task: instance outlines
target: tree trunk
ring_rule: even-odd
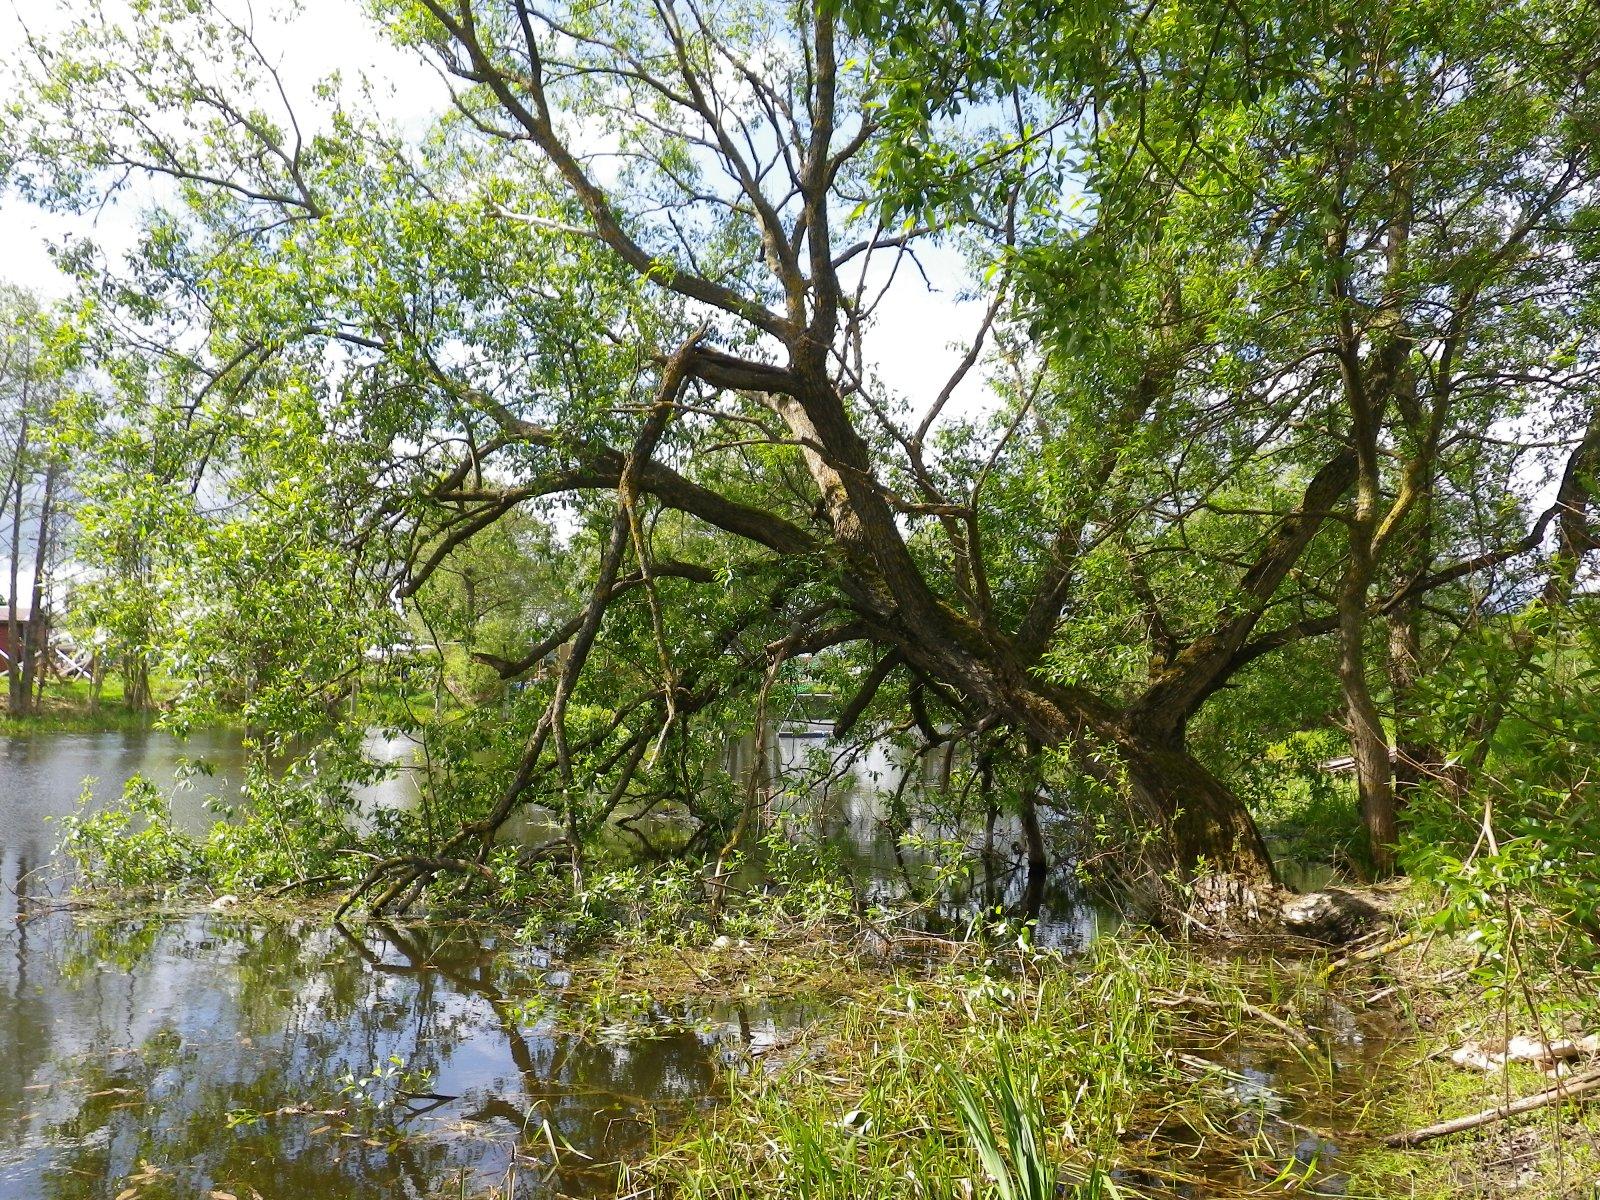
[[[1349,391],[1359,461],[1356,500],[1349,530],[1347,556],[1336,599],[1340,656],[1337,671],[1346,709],[1362,819],[1368,836],[1370,860],[1375,878],[1385,878],[1394,873],[1398,823],[1392,762],[1387,734],[1367,676],[1368,595],[1377,572],[1379,513],[1383,496],[1376,439],[1381,410],[1374,408],[1362,383],[1352,382]],[[1388,396],[1388,386],[1374,384],[1379,396]],[[1387,379],[1393,372],[1379,372]]]
[[[51,629],[48,614],[36,611],[31,620],[30,648],[31,660],[31,694],[28,701],[31,711],[36,713],[42,711],[45,685],[50,673],[49,648]]]
[[[1364,614],[1361,608],[1341,600],[1340,620],[1341,641],[1338,674],[1345,699],[1362,819],[1367,832],[1373,873],[1378,878],[1386,878],[1395,871],[1394,847],[1398,837],[1398,818],[1389,745],[1380,712],[1372,696],[1366,673]],[[1363,607],[1367,588],[1363,584],[1358,595]]]
[[[42,694],[42,683],[48,663],[48,624],[45,612],[45,577],[53,503],[59,465],[52,457],[47,467],[40,510],[26,646],[22,664],[22,687],[24,708],[36,709],[35,684],[37,679],[39,693]]]
[[[20,715],[26,710],[25,695],[22,691],[22,662],[26,655],[22,623],[18,614],[18,595],[23,501],[25,486],[24,459],[26,455],[28,438],[28,416],[25,410],[21,418],[13,475],[10,551],[8,596],[9,600],[7,681],[8,685],[8,710],[13,715]]]
[[[1251,890],[1278,885],[1271,857],[1250,812],[1237,795],[1187,750],[1184,743],[1185,711],[1179,703],[1144,708],[1130,720],[1084,694],[1033,682],[1002,660],[989,664],[987,679],[971,668],[950,682],[1026,733],[1032,744],[1072,750],[1083,765],[1093,770],[1094,756],[1081,752],[1086,737],[1111,746],[1125,767],[1135,816],[1162,833],[1164,845],[1156,849],[1161,873],[1174,871],[1186,881],[1201,875],[1228,876]],[[903,651],[914,660],[917,650],[908,644]],[[1115,782],[1113,772],[1105,771],[1106,782]]]
[[[1393,403],[1413,428],[1422,424],[1415,400],[1415,377],[1406,367],[1412,344],[1401,307],[1387,303],[1374,314],[1365,335],[1371,346],[1366,350],[1350,321],[1337,325],[1336,354],[1350,420],[1350,436],[1357,460],[1356,496],[1348,533],[1348,553],[1336,600],[1340,653],[1338,673],[1345,700],[1362,813],[1376,877],[1392,875],[1398,826],[1392,763],[1387,735],[1367,678],[1365,645],[1368,596],[1386,547],[1424,491],[1431,445],[1419,448],[1389,506],[1384,505],[1382,440],[1386,413]],[[1386,269],[1390,278],[1402,277],[1406,269],[1411,217],[1410,177],[1398,168],[1395,220],[1387,232]],[[1330,248],[1341,260],[1349,249],[1350,227],[1341,220],[1329,234]],[[1341,307],[1350,303],[1349,277],[1336,271],[1329,276],[1333,300]],[[1436,397],[1433,424],[1443,417],[1445,398]]]
[[[1037,921],[1041,913],[1045,896],[1048,876],[1044,869],[1030,867],[1026,874],[1024,889],[1016,908],[1015,915],[1026,921]]]
[[[1181,746],[1145,745],[1130,741],[1120,747],[1135,805],[1165,828],[1173,863],[1186,879],[1211,874],[1229,876],[1252,888],[1276,886],[1277,878],[1270,854],[1248,809],[1226,785]]]
[[[1029,738],[1027,743],[1028,763],[1019,793],[1019,818],[1029,875],[1041,875],[1048,870],[1049,861],[1039,820],[1038,803],[1042,781],[1041,752],[1038,743]]]
[[[1408,601],[1389,617],[1388,670],[1392,702],[1396,750],[1394,768],[1396,814],[1404,810],[1413,794],[1430,779],[1438,776],[1443,758],[1437,747],[1417,737],[1416,689],[1421,677],[1420,606]]]
[[[1399,831],[1392,762],[1387,735],[1367,677],[1366,644],[1368,595],[1376,570],[1374,539],[1380,490],[1373,455],[1364,454],[1355,514],[1350,528],[1348,555],[1336,603],[1340,654],[1337,672],[1345,704],[1362,818],[1367,834],[1374,877],[1387,878],[1395,870],[1394,849]]]
[[[125,702],[128,708],[134,712],[143,713],[149,710],[151,702],[147,662],[139,649],[130,649],[125,655],[123,667]]]
[[[1019,817],[1027,859],[1027,864],[1030,872],[1043,872],[1048,869],[1049,862],[1038,815],[1036,796],[1031,790],[1024,790],[1020,798]]]

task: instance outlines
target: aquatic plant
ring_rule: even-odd
[[[1003,1036],[995,1042],[997,1054],[992,1073],[980,1083],[955,1070],[948,1075],[947,1092],[970,1142],[979,1157],[998,1194],[997,1200],[1056,1200],[1058,1171],[1043,1151],[1046,1135],[1038,1075],[1028,1064],[1015,1062],[1015,1050]],[[998,1119],[999,1135],[993,1125]]]
[[[1228,1068],[1197,1048],[1241,1038],[1282,1046],[1282,1031],[1251,1016],[1275,1001],[1245,966],[1132,937],[1099,944],[1081,961],[1027,948],[987,960],[967,951],[929,977],[893,977],[858,998],[781,1062],[732,1081],[729,1105],[704,1119],[629,1177],[638,1193],[696,1200],[763,1200],[784,1195],[828,1200],[867,1196],[889,1200],[1045,1200],[1065,1194],[1087,1198],[1120,1195],[1114,1171],[1137,1171],[1152,1180],[1185,1178],[1184,1161],[1203,1150],[1246,1164],[1260,1157],[1276,1175],[1279,1146],[1241,1131],[1249,1105],[1235,1088],[1217,1086]],[[1296,992],[1284,986],[1275,1002],[1285,1012]]]

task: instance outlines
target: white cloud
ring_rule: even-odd
[[[865,339],[864,348],[870,367],[888,392],[908,402],[913,427],[956,370],[982,323],[986,302],[966,295],[973,283],[961,254],[950,246],[931,245],[917,251],[923,270],[904,262]],[[963,381],[942,414],[945,420],[973,414],[986,403],[987,395],[981,370],[974,369]]]

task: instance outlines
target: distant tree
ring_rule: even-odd
[[[59,539],[60,508],[65,466],[57,440],[61,408],[72,386],[70,349],[58,322],[49,316],[30,292],[0,284],[0,426],[6,431],[0,447],[4,455],[8,582],[8,710],[15,716],[35,710],[49,666],[50,615],[47,602],[51,554]],[[22,569],[26,560],[32,571],[26,601],[22,594]]]

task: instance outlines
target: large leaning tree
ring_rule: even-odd
[[[230,438],[257,447],[280,412],[320,412],[343,454],[327,468],[337,531],[372,570],[412,597],[512,513],[561,514],[582,579],[515,651],[481,656],[505,679],[532,679],[539,704],[516,757],[472,820],[374,872],[382,903],[412,893],[439,869],[475,870],[507,817],[535,798],[564,811],[568,852],[700,720],[756,709],[784,657],[847,646],[861,665],[840,716],[849,725],[887,684],[903,689],[923,728],[1052,749],[1127,797],[1169,866],[1268,884],[1274,868],[1248,810],[1186,742],[1211,698],[1288,646],[1333,634],[1375,841],[1393,841],[1393,781],[1366,660],[1374,624],[1413,612],[1424,597],[1540,547],[1552,519],[1519,502],[1531,472],[1563,469],[1580,488],[1590,412],[1592,89],[1560,66],[1583,31],[1534,5],[1491,19],[1465,5],[1392,8],[1353,2],[1321,15],[1280,5],[945,5],[911,15],[865,5],[677,2],[547,5],[515,0],[383,0],[373,15],[447,81],[451,110],[420,135],[340,106],[331,84],[297,107],[256,30],[221,4],[140,3],[129,29],[97,16],[37,50],[8,151],[10,176],[50,203],[83,206],[133,178],[155,179],[155,204],[131,269],[98,274],[87,248],[78,256],[116,345],[158,355],[165,401],[204,470],[217,470]],[[984,314],[952,379],[924,396],[877,375],[871,337],[928,246],[967,257]],[[978,415],[956,401],[986,371],[990,400]],[[609,717],[572,718],[609,694]]]
[[[1595,387],[1595,214],[1600,95],[1590,78],[1600,47],[1594,14],[1567,3],[1374,5],[1162,4],[1104,18],[1117,26],[1113,53],[1047,5],[1003,2],[944,6],[933,19],[888,5],[858,4],[859,23],[892,49],[881,86],[896,133],[879,160],[890,201],[930,222],[986,200],[991,219],[1017,190],[1049,179],[1049,129],[1093,115],[1095,135],[1074,166],[1098,208],[1093,226],[1074,238],[1034,190],[1029,210],[1048,232],[1026,239],[1022,279],[1033,324],[1053,342],[1058,397],[1077,389],[1108,430],[1079,465],[1086,494],[1126,505],[1129,450],[1165,427],[1160,457],[1136,459],[1138,470],[1172,475],[1172,492],[1133,489],[1150,506],[1131,520],[1156,667],[1128,711],[1134,725],[1173,737],[1247,659],[1309,638],[1330,641],[1375,868],[1390,871],[1405,790],[1445,772],[1439,751],[1418,741],[1417,682],[1459,639],[1462,624],[1515,605],[1533,577],[1570,581],[1595,546],[1590,509],[1600,443]],[[1319,546],[1284,545],[1291,580],[1271,575],[1237,615],[1248,630],[1205,669],[1192,661],[1217,649],[1185,590],[1199,510],[1236,515],[1251,472],[1283,483],[1298,471],[1312,480],[1302,504],[1307,534],[1324,525]],[[1027,133],[972,134],[962,119],[977,106],[1027,103]],[[1104,509],[1067,535],[1109,527]],[[1285,617],[1257,615],[1264,600]]]

